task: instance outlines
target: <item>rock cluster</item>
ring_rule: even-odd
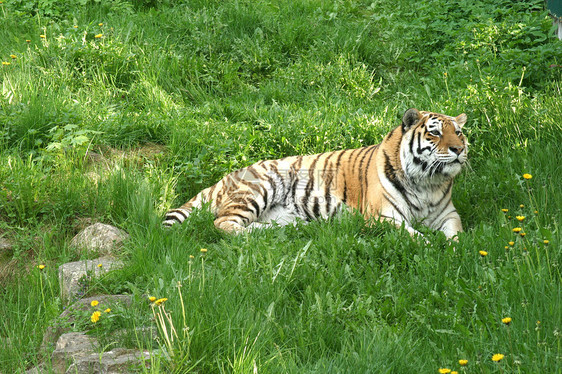
[[[77,325],[76,316],[88,314],[92,309],[92,301],[96,301],[98,309],[121,307],[126,308],[132,304],[132,298],[128,295],[98,295],[94,297],[82,298],[85,289],[91,281],[110,271],[124,267],[122,262],[109,255],[128,238],[128,234],[112,226],[97,223],[84,229],[72,239],[71,245],[77,248],[104,255],[96,259],[73,262],[61,265],[59,269],[59,276],[62,299],[68,302],[74,301],[57,319],[63,323],[53,325],[45,332],[42,347],[42,351],[47,353],[51,358],[51,365],[47,368],[44,364],[27,371],[28,374],[43,373],[82,373],[95,374],[99,373],[110,374],[139,372],[148,367],[150,363],[150,351],[120,348],[114,348],[105,352],[95,337],[84,332],[73,332]],[[116,336],[121,332],[115,331]],[[153,335],[153,331],[148,332]]]

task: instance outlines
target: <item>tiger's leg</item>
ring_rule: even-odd
[[[217,228],[226,232],[236,234],[247,230],[248,226],[255,224],[260,214],[266,204],[264,196],[247,190],[245,191],[233,192],[227,201],[220,205],[216,213],[216,218],[214,223]]]
[[[448,239],[452,238],[456,240],[456,236],[458,233],[463,231],[461,220],[456,210],[453,210],[447,214],[435,224],[434,224],[432,228],[436,229],[443,232]]]
[[[390,209],[386,208],[375,218],[394,224],[398,228],[404,227],[412,237],[419,236],[423,237],[423,234],[413,228],[408,220],[404,217],[402,213],[394,209]]]

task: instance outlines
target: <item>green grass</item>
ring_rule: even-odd
[[[12,1],[0,3],[0,60],[6,62],[0,70],[0,234],[15,243],[12,251],[0,253],[0,366],[7,372],[22,372],[42,361],[49,365],[49,353],[40,350],[43,333],[63,310],[56,269],[60,264],[87,257],[68,246],[71,238],[89,221],[114,224],[132,235],[119,255],[128,266],[90,284],[89,294],[130,293],[135,301],[131,310],[115,309],[111,322],[103,322],[92,330],[104,343],[167,350],[171,356],[155,357],[152,372],[381,373],[434,372],[443,367],[467,373],[561,373],[561,246],[562,104],[562,44],[555,37],[542,1],[399,1],[145,1],[139,2],[74,0],[65,8],[54,1]],[[232,236],[216,231],[209,212],[198,212],[183,226],[165,232],[160,225],[163,213],[219,180],[225,173],[259,160],[362,146],[379,142],[409,106],[456,115],[466,111],[470,122],[464,128],[470,142],[470,165],[457,179],[453,197],[466,231],[454,247],[437,233],[426,232],[431,244],[414,240],[405,232],[386,225],[370,226],[352,213],[328,221]],[[161,332],[158,344],[135,334],[135,327],[156,327],[147,296],[168,297],[164,306],[179,334],[171,346]],[[93,151],[106,157],[104,162],[93,162],[87,154]],[[130,333],[115,339],[108,333],[119,327]],[[490,359],[497,352],[506,356],[498,365]],[[525,238],[511,232],[515,226],[524,227]],[[500,320],[508,315],[514,321],[507,327]],[[459,358],[470,361],[464,370],[458,364]],[[514,220],[515,215],[525,215],[523,224]],[[524,181],[523,172],[534,176]]]

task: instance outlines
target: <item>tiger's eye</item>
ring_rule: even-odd
[[[432,135],[438,137],[441,135],[439,131],[437,130],[433,130],[429,132]]]

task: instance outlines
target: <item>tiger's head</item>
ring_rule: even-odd
[[[461,130],[467,119],[467,115],[463,113],[454,118],[447,115],[417,110],[412,108],[406,111],[402,120],[402,126],[403,134],[400,148],[402,167],[406,174],[415,181],[449,178],[452,178],[458,174],[467,160],[467,141]]]

